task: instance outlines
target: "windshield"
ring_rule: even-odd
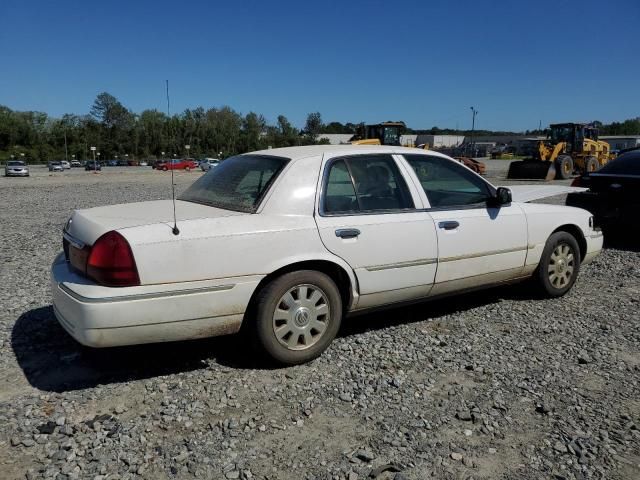
[[[572,140],[573,128],[566,126],[552,126],[551,133],[551,139],[553,143],[565,142],[569,142]]]
[[[252,213],[256,211],[260,201],[279,173],[290,159],[266,155],[240,155],[225,160],[215,169],[210,170],[187,189],[178,199],[225,209]]]
[[[8,161],[7,164],[7,166],[23,166],[26,164],[22,161]]]

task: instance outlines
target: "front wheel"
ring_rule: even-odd
[[[548,297],[559,297],[564,295],[571,289],[577,278],[580,267],[580,252],[578,244],[574,236],[566,232],[556,232],[550,236],[546,243],[540,262],[534,275],[543,294]]]
[[[573,173],[574,166],[573,163],[573,159],[568,155],[560,155],[556,160],[556,174],[558,179],[569,179]]]
[[[342,315],[342,302],[338,288],[331,278],[321,272],[309,270],[303,270],[285,274],[266,285],[257,298],[254,322],[250,331],[258,348],[272,360],[281,365],[294,365],[307,362],[319,356],[329,345],[335,337],[340,327]]]
[[[585,158],[584,169],[584,171],[588,173],[597,171],[600,167],[600,165],[596,157],[592,156],[589,156]]]

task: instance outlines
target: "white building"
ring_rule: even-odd
[[[640,147],[640,135],[611,135],[609,136],[600,136],[599,139],[608,143],[612,150],[619,150],[631,148]]]

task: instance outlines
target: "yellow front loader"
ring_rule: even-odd
[[[598,129],[590,124],[566,123],[551,125],[547,141],[539,141],[534,157],[511,163],[507,177],[511,179],[543,179],[547,180],[560,179],[568,179],[575,173],[579,174],[598,170],[611,159],[610,147],[608,143],[598,140]]]

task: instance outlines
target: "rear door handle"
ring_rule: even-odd
[[[354,238],[359,236],[361,232],[357,229],[355,228],[346,228],[342,229],[339,229],[335,230],[335,232],[336,236],[345,239],[350,238]]]
[[[459,222],[455,221],[443,221],[438,223],[438,227],[445,230],[451,230],[455,229],[459,227]]]

